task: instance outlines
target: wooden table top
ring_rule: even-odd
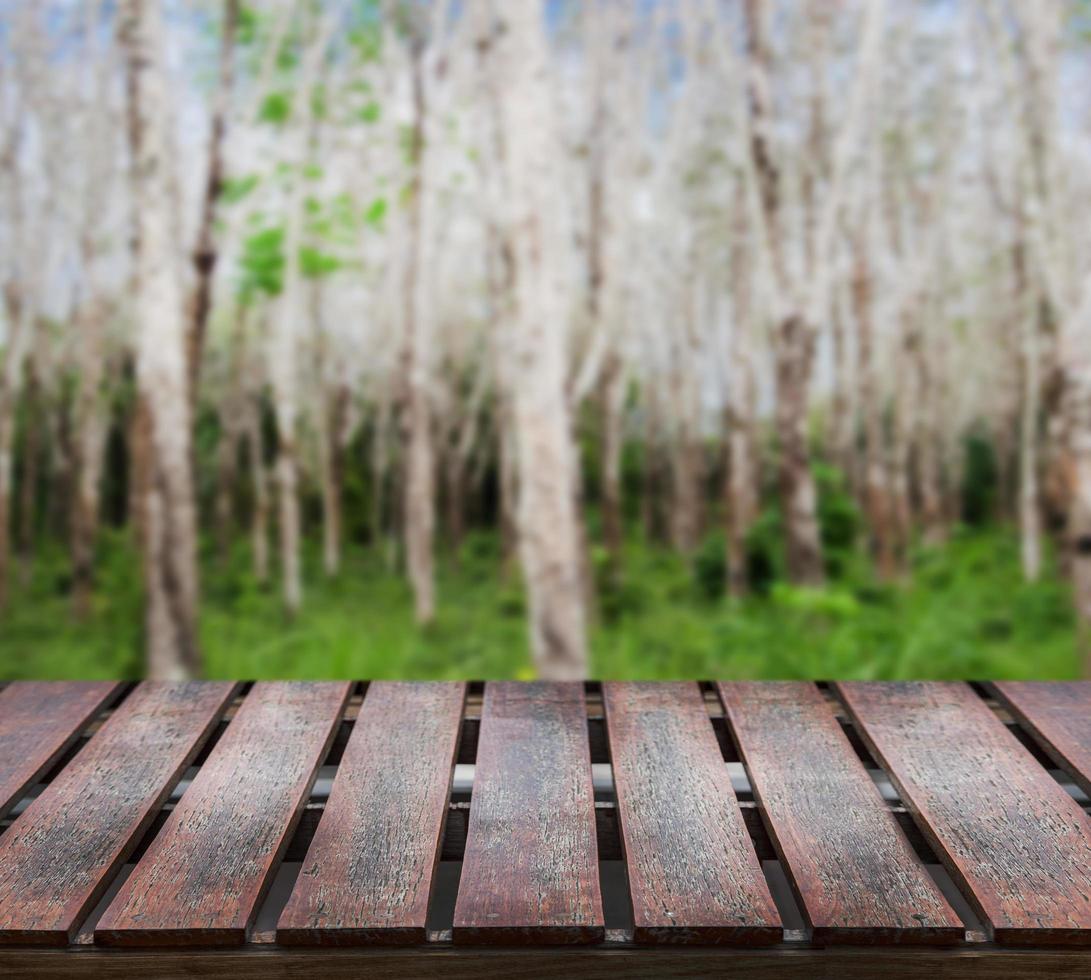
[[[432,971],[469,976],[625,970],[638,975],[694,975],[727,964],[768,976],[869,975],[1091,976],[1091,683],[599,683],[201,682],[183,683],[13,682],[0,689],[0,964],[29,976],[280,975],[403,975]]]

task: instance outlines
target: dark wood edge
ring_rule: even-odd
[[[0,974],[27,980],[130,980],[232,976],[236,980],[320,977],[324,980],[355,980],[362,976],[384,978],[442,975],[445,980],[479,980],[490,977],[555,977],[565,971],[582,978],[734,976],[783,980],[903,978],[984,978],[992,980],[1026,977],[1059,980],[1091,975],[1091,950],[1041,950],[1005,949],[983,944],[977,949],[878,947],[814,947],[796,943],[761,949],[673,946],[654,948],[611,943],[595,947],[543,947],[523,949],[430,945],[399,948],[341,949],[297,949],[261,944],[226,950],[109,950],[94,948],[0,950]]]

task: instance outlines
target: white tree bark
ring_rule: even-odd
[[[586,617],[581,579],[579,524],[575,501],[577,463],[566,392],[569,310],[563,266],[566,256],[557,219],[560,193],[550,59],[544,28],[542,7],[537,1],[493,6],[503,25],[492,36],[497,46],[495,69],[506,148],[505,165],[508,228],[514,261],[514,312],[509,343],[513,346],[511,399],[518,459],[520,550],[529,597],[531,644],[538,673],[546,679],[579,679],[587,675]]]
[[[427,162],[432,153],[430,128],[427,124],[428,101],[422,39],[412,38],[410,58],[413,92],[413,112],[411,157],[407,207],[407,255],[405,264],[402,353],[402,366],[404,390],[401,421],[405,450],[404,539],[407,569],[414,597],[414,615],[418,625],[428,625],[435,617],[434,547],[436,498],[436,473],[430,385],[432,344],[431,327],[432,294],[435,284],[432,274],[432,246],[435,229],[431,219],[434,205],[429,184]]]
[[[163,14],[159,0],[126,0],[121,8],[123,34],[128,59],[137,233],[136,270],[136,313],[138,325],[138,387],[147,407],[149,426],[148,488],[143,503],[145,524],[146,638],[149,676],[157,679],[176,678],[197,674],[201,668],[197,630],[198,580],[196,541],[196,512],[192,474],[191,415],[187,380],[185,300],[179,276],[178,236],[172,199],[174,150],[170,131],[171,109],[164,61]]]

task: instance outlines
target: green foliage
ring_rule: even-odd
[[[983,527],[993,516],[1000,487],[997,461],[992,442],[983,433],[975,432],[966,437],[964,447],[964,466],[961,490],[962,520],[972,526]]]
[[[1052,567],[1040,584],[1022,583],[1016,542],[1009,532],[994,530],[960,532],[945,548],[917,552],[912,583],[882,591],[883,602],[866,601],[848,581],[819,590],[797,589],[776,581],[766,596],[731,602],[703,594],[684,559],[634,538],[626,542],[623,573],[592,631],[592,674],[622,678],[857,678],[1076,677],[1079,669],[1069,592]],[[500,578],[496,535],[478,530],[467,537],[459,568],[440,561],[438,622],[424,633],[412,625],[412,598],[403,576],[386,567],[381,546],[350,544],[340,578],[325,580],[317,540],[309,541],[303,558],[308,590],[303,613],[292,623],[282,617],[278,589],[254,581],[244,534],[222,567],[205,543],[201,635],[209,677],[525,677],[529,671],[525,596],[517,580],[505,585]],[[0,636],[0,677],[133,677],[139,675],[142,618],[138,561],[129,534],[107,529],[100,541],[93,618],[85,625],[75,624],[69,614],[67,557],[56,542],[44,542],[27,584],[18,584]]]
[[[260,24],[260,17],[253,5],[245,3],[239,3],[236,28],[236,39],[238,44],[246,46],[254,43],[257,38]]]
[[[853,560],[860,523],[860,516],[840,470],[826,464],[819,463],[814,466],[813,470],[818,496],[818,513],[827,574],[834,578],[845,574]]]
[[[321,278],[329,275],[341,268],[344,263],[337,257],[310,246],[302,246],[299,253],[300,269],[303,276],[309,278]]]
[[[381,56],[382,50],[382,37],[380,25],[374,22],[362,24],[352,29],[348,35],[348,39],[362,64],[377,62]]]
[[[277,91],[268,94],[263,100],[258,112],[258,120],[275,125],[282,125],[289,120],[292,110],[292,102],[291,93],[284,91]]]
[[[226,178],[223,182],[221,190],[221,197],[226,203],[231,204],[239,202],[249,195],[260,183],[259,175],[251,174],[242,177],[232,178]]]
[[[381,116],[381,108],[378,102],[374,100],[369,100],[358,112],[358,118],[365,123],[370,124],[374,124],[378,122]]]
[[[694,562],[694,578],[698,593],[707,600],[718,600],[724,596],[727,582],[726,549],[725,535],[721,532],[716,532],[705,537],[695,555]]]
[[[272,296],[279,294],[282,287],[284,267],[284,228],[280,226],[265,228],[247,237],[244,242],[240,263],[242,278],[241,290],[246,295],[261,293]]]
[[[366,223],[375,228],[382,229],[388,208],[386,197],[378,197],[369,205],[364,214],[364,219]]]

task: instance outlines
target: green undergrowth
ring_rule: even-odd
[[[1040,584],[1022,583],[1014,534],[1003,528],[961,530],[941,549],[915,551],[910,574],[901,583],[879,584],[857,551],[826,541],[833,560],[831,585],[818,591],[794,588],[782,582],[775,555],[763,557],[762,536],[776,533],[759,525],[752,542],[752,567],[761,592],[741,602],[723,598],[722,537],[712,533],[691,562],[634,536],[627,543],[621,576],[606,575],[603,555],[594,553],[599,599],[591,631],[593,676],[608,678],[1070,678],[1078,673],[1075,627],[1068,590],[1051,563]],[[440,556],[437,621],[423,630],[413,626],[410,590],[374,548],[349,547],[341,574],[332,580],[323,576],[317,546],[309,543],[305,556],[306,597],[303,612],[292,622],[283,615],[277,592],[254,581],[245,546],[240,543],[224,569],[208,552],[203,557],[201,639],[209,678],[526,678],[532,676],[527,648],[524,591],[500,576],[495,534],[471,534],[458,565]],[[83,625],[69,615],[67,559],[59,545],[43,542],[30,569],[17,574],[10,607],[0,620],[0,677],[137,677],[141,670],[141,611],[139,565],[124,533],[114,532],[101,542],[93,616]]]

